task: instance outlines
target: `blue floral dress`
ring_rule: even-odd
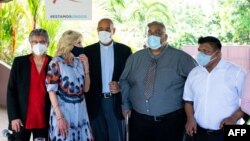
[[[91,141],[92,137],[90,130],[90,126],[89,119],[87,113],[86,104],[85,99],[83,94],[84,78],[84,71],[82,63],[78,59],[74,59],[74,61],[70,64],[66,63],[63,57],[56,57],[51,60],[46,78],[46,84],[48,92],[56,92],[56,94],[59,106],[62,113],[67,122],[68,122],[69,126],[68,134],[66,138],[64,138],[59,134],[59,130],[56,115],[53,107],[51,108],[50,117],[50,121],[49,136],[51,141]]]

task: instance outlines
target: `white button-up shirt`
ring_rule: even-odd
[[[110,92],[109,85],[109,84],[112,80],[113,73],[114,67],[114,52],[113,43],[112,43],[108,46],[104,46],[101,44],[100,43],[101,57],[101,65],[102,69],[101,67],[102,73],[102,91],[103,93]]]
[[[246,114],[250,115],[250,72],[248,72],[248,74],[246,76],[244,85],[243,94],[241,101],[241,106],[242,112],[243,110]]]
[[[183,99],[186,101],[192,101],[194,109],[194,116],[196,120],[197,124],[204,128],[209,129],[215,130],[219,129],[220,124],[223,119],[230,116],[239,108],[241,95],[242,95],[242,89],[246,73],[245,70],[225,60],[221,60],[217,65],[210,73],[202,66],[198,66],[191,71],[185,84]]]

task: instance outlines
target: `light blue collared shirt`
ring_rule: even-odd
[[[101,67],[102,73],[102,91],[103,93],[110,92],[109,85],[109,84],[112,80],[113,73],[114,67],[114,49],[113,44],[112,42],[109,46],[105,46],[101,44],[100,43],[101,60],[101,65],[102,69]]]

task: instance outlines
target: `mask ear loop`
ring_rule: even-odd
[[[210,63],[219,57],[215,57],[208,62]],[[212,58],[218,51],[218,50],[214,52],[211,56]]]

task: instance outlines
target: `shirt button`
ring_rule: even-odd
[[[146,100],[146,103],[148,103],[148,100]]]
[[[149,112],[148,108],[147,111],[148,112]]]

